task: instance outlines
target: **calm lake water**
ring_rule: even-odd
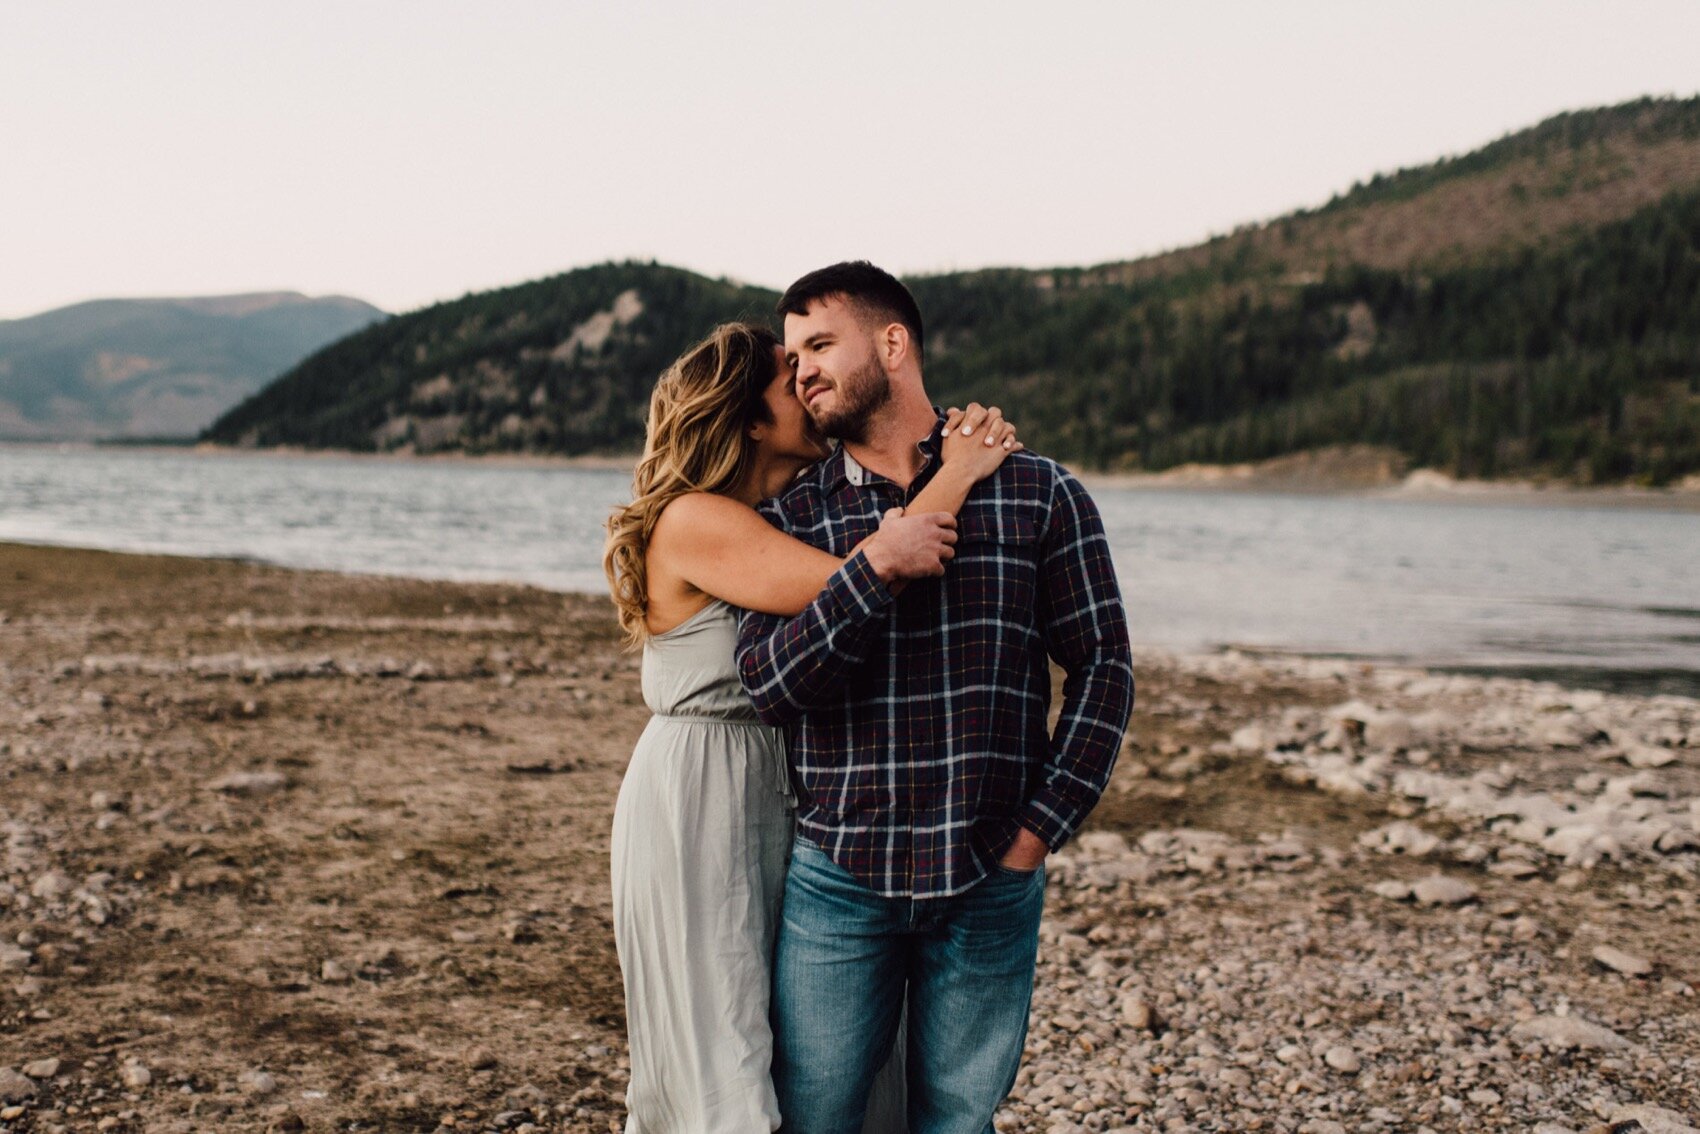
[[[1234,646],[1539,674],[1587,684],[1700,692],[1700,514],[1551,504],[1432,503],[1364,496],[1308,496],[1099,488],[1093,491],[1104,515],[1138,643],[1188,651]],[[523,581],[561,590],[599,592],[602,519],[629,489],[629,473],[546,466],[0,445],[0,540],[190,555],[242,557],[290,566],[447,579]]]

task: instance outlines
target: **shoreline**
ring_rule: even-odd
[[[1625,484],[1597,486],[1522,479],[1488,480],[1456,479],[1431,469],[1418,469],[1399,476],[1364,477],[1353,471],[1310,470],[1306,453],[1255,464],[1191,465],[1158,472],[1084,470],[1064,465],[1090,489],[1210,494],[1303,496],[1431,504],[1548,506],[1558,508],[1615,508],[1663,511],[1700,512],[1700,473],[1664,489]],[[423,454],[388,452],[384,453],[282,447],[251,449],[197,443],[180,445],[0,440],[0,448],[184,455],[211,459],[274,458],[429,465],[435,464],[631,472],[639,455],[566,455],[531,453],[494,453],[473,455],[458,451]]]
[[[1271,665],[1291,664],[1407,670],[1424,674],[1469,676],[1534,681],[1568,689],[1591,690],[1630,695],[1672,695],[1700,698],[1700,668],[1591,665],[1581,661],[1542,663],[1439,658],[1427,660],[1387,655],[1347,654],[1327,649],[1307,650],[1289,646],[1224,642],[1201,646],[1136,645],[1136,653],[1155,663],[1205,663],[1212,659],[1245,658]],[[606,592],[600,589],[582,590],[564,589],[522,579],[489,576],[413,575],[289,564],[251,555],[225,555],[65,543],[0,536],[0,554],[11,548],[182,562],[188,570],[195,564],[229,564],[275,571],[322,575],[369,582],[389,582],[399,586],[425,585],[526,588],[572,601],[607,602]]]

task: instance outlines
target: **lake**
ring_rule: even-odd
[[[1700,693],[1700,514],[1570,503],[1429,502],[1369,495],[1298,495],[1094,487],[1126,595],[1135,643],[1181,651],[1239,647],[1549,676],[1582,684]],[[629,472],[543,464],[0,445],[0,540],[173,554],[240,557],[288,566],[447,579],[520,581],[566,591],[601,592],[601,523],[629,489]]]

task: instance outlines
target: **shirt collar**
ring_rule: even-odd
[[[841,442],[837,447],[834,454],[823,462],[824,478],[827,490],[831,491],[846,483],[859,488],[880,474],[869,471],[852,456]],[[946,418],[942,410],[935,406],[935,424],[928,436],[917,442],[917,448],[923,455],[922,473],[937,459],[940,449],[942,429]]]

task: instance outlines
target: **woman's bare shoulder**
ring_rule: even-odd
[[[726,496],[708,492],[692,492],[677,497],[668,503],[657,518],[655,531],[660,532],[663,527],[695,526],[701,524],[734,522],[755,514],[753,510],[741,502]]]

